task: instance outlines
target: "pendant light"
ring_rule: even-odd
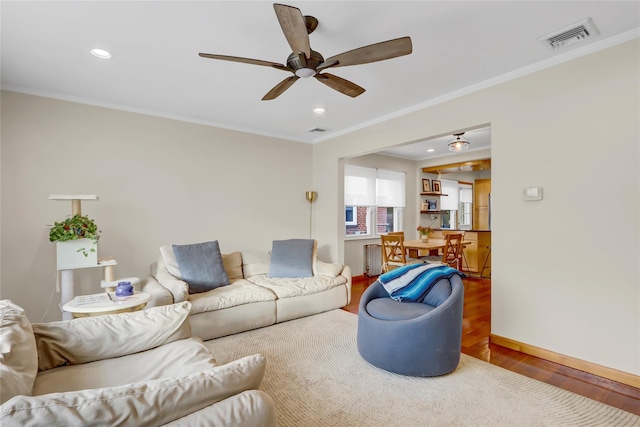
[[[464,136],[464,132],[453,134],[455,138],[448,143],[449,150],[455,152],[460,152],[468,150],[470,143]]]

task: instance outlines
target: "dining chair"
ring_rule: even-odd
[[[459,233],[448,233],[444,235],[445,239],[445,245],[442,256],[429,256],[421,257],[420,259],[426,262],[441,262],[449,265],[461,271],[462,269],[462,260],[463,250],[462,248],[463,234]]]
[[[387,272],[395,268],[405,265],[417,263],[424,263],[424,260],[407,257],[404,245],[404,233],[400,234],[395,234],[389,233],[386,235],[381,235],[382,265],[382,271]]]

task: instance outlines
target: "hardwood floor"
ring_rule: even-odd
[[[640,416],[640,389],[542,359],[489,343],[489,335],[491,331],[491,279],[467,278],[465,282],[465,292],[462,349],[463,353],[526,376],[564,389]],[[351,303],[343,309],[357,314],[361,295],[368,286],[375,281],[377,277],[367,278],[360,276],[353,278]]]

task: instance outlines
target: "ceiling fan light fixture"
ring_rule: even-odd
[[[307,78],[312,77],[316,75],[316,70],[309,68],[301,68],[295,71],[295,75],[301,78]]]
[[[286,65],[262,60],[217,54],[199,53],[199,57],[237,62],[270,67],[295,74],[275,85],[262,99],[263,101],[276,99],[296,81],[300,78],[314,77],[320,82],[332,89],[350,97],[354,98],[364,93],[365,89],[346,79],[327,73],[321,73],[331,67],[340,67],[371,63],[407,55],[412,53],[412,42],[409,36],[389,40],[364,46],[335,55],[326,61],[320,53],[311,49],[309,36],[316,28],[319,22],[315,17],[303,15],[299,8],[282,4],[276,3],[273,6],[282,31],[292,51],[287,58]]]
[[[460,152],[468,150],[470,143],[464,136],[464,132],[462,133],[452,135],[456,137],[448,143],[449,151]]]

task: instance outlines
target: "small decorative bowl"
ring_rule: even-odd
[[[116,299],[123,299],[127,297],[132,296],[134,292],[133,287],[130,282],[119,282],[116,288],[115,293]]]

